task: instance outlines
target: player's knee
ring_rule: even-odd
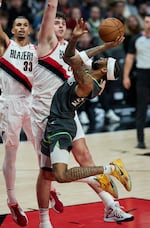
[[[87,151],[82,153],[77,157],[77,159],[78,163],[82,166],[88,166],[93,165],[93,162],[91,154]]]
[[[51,172],[44,170],[41,169],[40,172],[40,176],[44,179],[50,181],[52,181],[52,176]]]
[[[65,179],[65,175],[63,173],[59,172],[54,172],[55,178],[58,183],[65,183],[66,182]]]
[[[4,140],[5,145],[5,149],[6,153],[16,153],[18,149],[19,144],[19,140],[15,139],[9,139],[5,141]]]

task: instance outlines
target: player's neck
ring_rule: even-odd
[[[150,37],[150,30],[144,30],[143,33],[144,36],[149,37]]]
[[[64,38],[58,38],[58,40],[60,44],[64,44],[64,40],[65,42]]]
[[[27,46],[25,45],[29,44],[29,40],[27,39],[22,39],[22,40],[18,38],[15,38],[14,36],[14,41],[20,46]]]

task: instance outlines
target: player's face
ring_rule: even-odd
[[[54,22],[54,30],[56,35],[59,40],[63,39],[65,35],[66,31],[66,21],[62,18],[56,18]]]
[[[30,28],[29,21],[27,19],[23,18],[17,18],[14,22],[13,24],[12,33],[14,36],[14,37],[22,39],[27,38],[30,33]]]
[[[97,70],[100,74],[99,73],[100,78],[100,82],[102,79],[101,77],[103,73],[103,79],[105,79],[107,71],[107,64],[108,58],[101,58],[96,61],[96,62],[98,65],[98,69]],[[99,82],[99,79],[98,80]]]

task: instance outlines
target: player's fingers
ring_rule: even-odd
[[[126,38],[123,36],[118,36],[115,41],[117,42],[121,42]]]

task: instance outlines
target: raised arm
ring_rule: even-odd
[[[72,66],[72,65],[77,64],[81,64],[82,62],[82,60],[78,54],[77,55],[76,49],[76,45],[79,37],[83,35],[83,34],[87,32],[86,25],[87,24],[83,21],[82,17],[81,19],[76,21],[76,26],[73,31],[71,38],[72,39],[70,39],[64,54],[64,61],[68,64]]]
[[[84,63],[82,58],[81,58],[79,53],[76,53],[76,45],[79,37],[86,32],[87,32],[86,25],[82,18],[78,21],[77,21],[75,29],[74,29],[70,40],[67,46],[64,56],[64,61],[69,64],[72,68],[74,75],[75,79],[78,83],[78,85],[76,87],[76,94],[80,97],[84,97],[88,96],[93,87],[93,82],[91,78],[91,77],[88,76],[88,71],[86,74],[86,67]]]
[[[2,56],[9,42],[9,38],[5,32],[4,32],[2,27],[0,23],[0,56]],[[0,4],[2,4],[2,0],[0,0]]]
[[[91,48],[87,50],[86,51],[87,56],[90,58],[95,56],[107,50],[115,47],[119,45],[124,41],[124,37],[118,37],[115,41],[109,42],[107,42],[102,45]]]
[[[57,39],[54,30],[54,22],[56,15],[57,8],[58,2],[58,0],[48,0],[45,8],[42,21],[41,26],[38,37],[38,50],[39,56],[47,54],[55,45],[57,43]]]
[[[86,27],[86,23],[84,22],[82,18],[77,22],[75,29],[74,29],[70,40],[67,46],[64,56],[64,61],[70,65],[72,67],[75,79],[78,83],[78,86],[76,91],[79,97],[80,96],[87,96],[91,91],[93,87],[93,81],[91,77],[89,76],[90,74],[87,69],[86,62],[90,58],[101,53],[102,52],[110,48],[116,47],[118,45],[123,42],[124,38],[125,37],[118,37],[117,41],[106,43],[102,44],[104,45],[94,47],[76,54],[75,51],[76,46],[78,38],[87,31]]]
[[[71,39],[70,39],[64,55],[64,61],[73,67],[74,65],[83,63],[86,57],[85,56],[85,54],[75,54],[75,49],[77,42],[78,38],[87,31],[86,27],[86,23],[84,22],[82,18],[81,18],[79,22],[78,20],[75,28],[73,31]],[[90,58],[95,56],[107,50],[115,47],[119,45],[124,41],[124,37],[118,37],[115,41],[111,42],[104,43],[103,45],[97,46],[84,51],[82,52],[86,53],[87,57]],[[84,55],[84,58],[81,57],[83,57]]]

